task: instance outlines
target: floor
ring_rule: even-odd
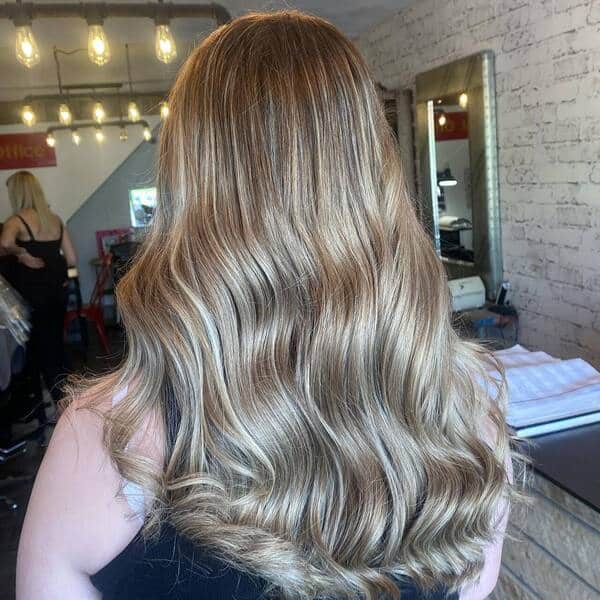
[[[0,466],[0,495],[6,495],[19,506],[14,511],[4,502],[0,501],[0,600],[14,600],[14,588],[16,560],[19,536],[35,475],[40,464],[52,429],[51,425],[45,429],[36,440],[28,443],[25,453]],[[104,357],[95,335],[90,332],[90,345],[85,355],[81,347],[73,345],[67,346],[70,363],[74,371],[80,373],[93,372],[98,373],[112,368],[118,364],[124,346],[122,332],[117,328],[108,330],[108,334],[112,353]],[[26,435],[38,427],[37,419],[29,423],[13,426],[13,435],[17,436]],[[50,421],[55,415],[55,408],[51,406],[45,410]]]

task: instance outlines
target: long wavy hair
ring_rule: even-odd
[[[39,217],[40,223],[40,230],[43,232],[48,230],[52,215],[39,180],[31,172],[25,171],[18,171],[10,176],[6,182],[9,197],[14,215],[24,209],[34,209]]]
[[[396,578],[409,577],[426,590],[442,583],[455,588],[480,572],[483,546],[494,537],[494,512],[511,490],[504,465],[509,442],[499,403],[491,399],[485,368],[486,353],[453,332],[446,277],[430,240],[420,224],[404,184],[397,149],[368,69],[354,46],[328,22],[295,12],[245,15],[216,30],[193,52],[179,73],[169,99],[170,113],[161,133],[158,172],[159,198],[153,224],[138,258],[118,287],[118,303],[127,334],[127,355],[117,374],[95,383],[96,396],[127,388],[106,422],[106,444],[123,478],[141,484],[153,500],[147,508],[147,529],[167,519],[181,532],[241,569],[264,578],[279,598],[376,598],[397,596]],[[164,463],[158,468],[127,445],[151,414],[158,415],[165,431]],[[499,433],[493,443],[483,441],[484,421],[491,420]]]

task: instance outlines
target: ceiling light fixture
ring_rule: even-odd
[[[81,136],[78,130],[79,129],[73,129],[72,132],[72,139],[73,143],[77,146],[79,146],[81,142]]]
[[[449,167],[448,167],[441,172],[437,172],[438,184],[441,187],[451,187],[456,186],[458,182],[456,178],[453,176]]]
[[[35,113],[30,105],[24,105],[21,112],[21,117],[22,121],[25,125],[29,127],[33,126],[36,122],[36,117]]]
[[[104,141],[105,137],[103,132],[101,128],[96,126],[95,137],[98,143],[102,143]]]
[[[134,123],[140,120],[141,117],[139,109],[137,105],[134,101],[130,101],[128,105],[128,116],[130,121]]]
[[[150,128],[147,126],[145,126],[143,132],[143,136],[146,141],[150,141],[152,138],[152,134]]]
[[[458,102],[459,106],[463,109],[467,108],[468,102],[468,96],[466,92],[462,92],[459,96]]]
[[[105,120],[106,114],[103,106],[101,102],[95,102],[93,109],[93,118],[96,123],[101,124]]]
[[[60,123],[64,125],[70,125],[72,121],[72,114],[67,104],[60,104],[58,114]]]
[[[166,120],[169,115],[169,107],[167,102],[164,101],[160,103],[160,115],[162,120]]]
[[[166,64],[171,62],[177,57],[177,50],[175,41],[169,27],[168,23],[162,23],[156,22],[155,39],[155,51],[157,59]]]
[[[31,68],[40,62],[40,56],[39,49],[32,30],[30,21],[15,20],[16,30],[16,39],[15,48],[17,60],[27,68]]]
[[[88,17],[88,56],[90,61],[99,66],[103,66],[109,62],[111,57],[110,47],[103,26],[103,19],[97,15],[92,17]]]
[[[439,123],[440,127],[444,127],[445,126],[447,122],[447,118],[445,114],[445,113],[442,112],[439,117],[438,120],[438,125]]]
[[[49,133],[46,138],[46,143],[50,148],[54,148],[56,143],[56,140],[53,134],[51,133]]]

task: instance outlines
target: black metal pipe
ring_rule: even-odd
[[[26,104],[38,101],[56,101],[63,100],[68,103],[69,100],[90,99],[119,99],[126,100],[129,96],[113,92],[97,92],[99,93],[89,92],[91,93],[65,94],[62,96],[59,94],[29,95],[24,98],[22,102]],[[152,91],[148,92],[136,92],[133,96],[137,98],[150,97],[166,97],[169,92],[161,91]]]
[[[138,126],[150,128],[150,126],[148,122],[144,120],[140,120],[135,122],[127,121],[120,119],[121,120],[106,121],[100,124],[99,124],[94,121],[83,121],[78,123],[74,123],[70,125],[63,125],[51,126],[47,128],[46,133],[49,134],[58,131],[70,130],[71,131],[89,128],[120,127]]]
[[[179,18],[212,18],[220,25],[229,21],[231,17],[226,8],[219,4],[214,3],[202,4],[149,3],[110,3],[106,2],[76,3],[39,3],[27,2],[19,3],[14,2],[0,4],[0,19],[22,20],[24,16],[30,19],[41,18],[64,18],[101,19],[112,17],[125,18],[147,18],[155,20],[162,18],[174,19]]]

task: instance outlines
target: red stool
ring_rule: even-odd
[[[100,271],[99,271],[89,304],[83,306],[79,309],[66,311],[64,322],[65,331],[74,319],[82,318],[94,323],[102,348],[107,355],[110,351],[110,349],[104,323],[104,317],[102,305],[102,300],[110,274],[112,257],[109,252],[102,260]]]

